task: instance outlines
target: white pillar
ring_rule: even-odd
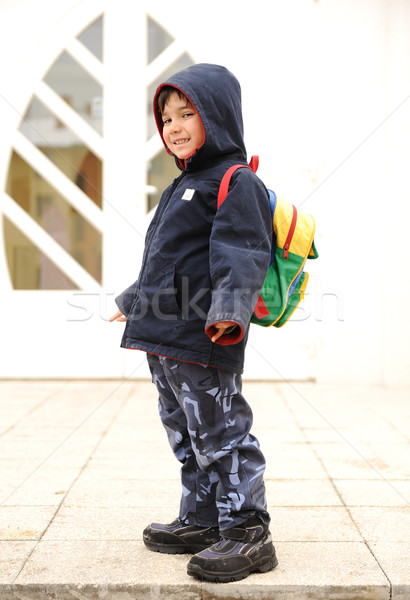
[[[380,256],[383,252],[384,272],[384,347],[385,383],[390,386],[405,386],[410,384],[410,354],[409,350],[410,324],[409,310],[410,282],[408,274],[409,249],[408,242],[410,218],[410,175],[409,171],[410,157],[410,39],[408,31],[410,20],[410,3],[406,0],[397,0],[388,4],[388,79],[387,83],[388,99],[388,112],[395,110],[387,122],[387,137],[386,152],[387,182],[384,201],[384,216],[385,228],[382,239],[375,240],[375,250]]]
[[[103,287],[119,292],[137,278],[145,233],[144,220],[145,204],[146,161],[145,154],[147,107],[145,78],[147,46],[146,14],[142,3],[131,0],[119,0],[107,4],[104,20],[104,59],[107,83],[104,89],[104,121],[105,159],[103,173],[103,207],[106,217],[107,228],[103,245]]]

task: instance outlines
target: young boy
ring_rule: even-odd
[[[241,393],[241,377],[250,319],[269,264],[272,232],[268,195],[264,185],[250,169],[240,169],[234,173],[227,198],[217,210],[218,187],[225,172],[234,164],[247,164],[243,133],[240,86],[235,77],[224,67],[198,63],[176,74],[158,88],[154,100],[154,113],[159,132],[168,154],[173,156],[181,173],[164,192],[147,233],[142,265],[138,280],[116,299],[119,310],[110,320],[127,320],[121,346],[146,351],[153,382],[159,391],[159,413],[173,451],[181,464],[182,495],[178,519],[169,524],[151,523],[143,533],[144,544],[151,550],[167,553],[195,553],[188,564],[188,574],[207,580],[223,582],[239,580],[255,571],[266,572],[275,567],[277,562],[268,527],[270,519],[267,511],[263,476],[265,464],[257,439],[251,434],[252,411]]]

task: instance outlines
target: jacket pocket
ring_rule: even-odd
[[[175,284],[175,265],[171,265],[164,268],[162,280],[160,287],[154,294],[152,309],[156,317],[162,320],[166,320],[175,321],[181,319],[181,309],[178,304],[177,299],[177,290]]]

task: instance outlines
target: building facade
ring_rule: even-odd
[[[195,62],[213,62],[227,65],[242,83],[246,141],[249,155],[260,154],[260,177],[274,190],[316,217],[319,262],[307,265],[311,278],[306,299],[283,330],[252,327],[248,350],[246,375],[251,378],[339,381],[409,385],[407,293],[409,287],[402,270],[406,253],[406,218],[409,214],[408,160],[410,152],[407,134],[410,119],[409,40],[410,8],[405,0],[347,0],[260,1],[251,9],[245,1],[208,2],[206,10],[169,10],[169,3],[126,0],[38,1],[16,0],[0,4],[0,43],[7,60],[2,68],[0,99],[0,175],[1,187],[0,218],[1,354],[0,377],[147,377],[144,355],[119,349],[122,325],[107,322],[115,309],[114,296],[137,277],[145,232],[162,190],[177,173],[172,159],[166,155],[154,127],[151,100],[158,83],[168,75]]]

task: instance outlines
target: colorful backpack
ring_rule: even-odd
[[[276,196],[273,191],[268,189],[273,227],[273,234],[270,264],[263,285],[250,322],[266,327],[270,326],[281,327],[287,322],[303,298],[309,278],[309,274],[304,271],[306,259],[314,259],[319,256],[314,243],[315,223],[313,217],[305,212],[299,211],[290,203]],[[249,165],[237,164],[229,168],[222,179],[218,194],[217,209],[227,197],[232,174],[239,168],[248,168],[256,173],[259,162],[258,156],[253,156]]]

